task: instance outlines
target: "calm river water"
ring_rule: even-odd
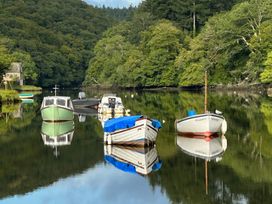
[[[166,91],[142,92],[118,92],[126,108],[131,110],[131,114],[142,114],[161,120],[163,127],[159,132],[155,151],[162,165],[156,170],[144,175],[122,171],[104,159],[103,131],[100,122],[97,117],[87,117],[85,122],[79,122],[76,116],[74,120],[74,133],[68,144],[55,149],[45,144],[41,134],[42,124],[41,116],[39,111],[42,95],[36,97],[33,103],[9,106],[3,104],[1,108],[0,135],[0,203],[47,203],[108,203],[118,203],[122,204],[139,203],[249,203],[271,203],[272,193],[272,98],[263,95],[228,93],[209,93],[209,109],[222,111],[228,123],[228,130],[226,134],[227,148],[219,158],[207,162],[207,177],[205,177],[205,160],[191,156],[182,151],[177,142],[174,126],[175,119],[185,117],[187,110],[193,108],[199,113],[203,112],[204,107],[203,103],[204,99],[203,93]],[[77,91],[67,91],[59,94],[71,95],[74,99],[77,95]],[[92,91],[86,95],[101,97],[103,92]]]

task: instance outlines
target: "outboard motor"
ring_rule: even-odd
[[[115,98],[109,98],[109,108],[115,109],[115,105],[116,103]]]
[[[86,96],[85,92],[79,92],[78,96],[79,100],[80,98],[81,100],[86,98]]]

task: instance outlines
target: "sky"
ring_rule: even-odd
[[[92,203],[99,204],[131,204],[146,203],[167,204],[171,202],[161,188],[157,186],[151,187],[147,179],[146,178],[136,174],[132,174],[121,171],[110,165],[99,164],[92,168],[81,174],[62,179],[48,186],[42,187],[23,195],[16,195],[0,200],[0,204],[31,204],[29,203],[38,204],[56,204],[54,203],[63,204],[88,204]]]
[[[139,4],[142,0],[83,0],[89,4],[96,6],[100,6],[102,7],[103,5],[107,7],[118,8],[129,7],[130,5],[133,6],[138,6]]]

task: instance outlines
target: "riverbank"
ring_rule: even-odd
[[[4,90],[0,89],[0,102],[15,102],[19,101],[19,93],[15,90]]]
[[[24,86],[19,86],[15,87],[16,90],[21,91],[42,91],[42,88],[40,87],[35,86],[31,85],[22,85]]]
[[[224,85],[209,85],[209,90],[214,91],[237,91],[254,92],[263,93],[268,92],[266,93],[272,95],[272,84],[266,84],[256,83],[254,84],[244,84]],[[135,87],[137,88],[131,87],[125,87],[109,86],[95,85],[93,86],[83,87],[83,89],[100,90],[135,90],[156,91],[178,91],[182,90],[191,91],[200,91],[204,89],[204,85],[195,86],[181,87]]]

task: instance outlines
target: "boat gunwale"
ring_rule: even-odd
[[[219,118],[224,120],[225,118],[221,115],[220,115],[213,113],[206,113],[202,114],[199,114],[191,116],[189,116],[185,118],[177,120],[176,123],[178,123],[188,120],[198,118],[209,116],[211,116]]]

